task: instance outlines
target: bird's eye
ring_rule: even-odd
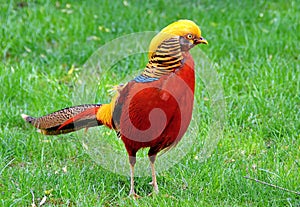
[[[192,39],[193,37],[193,35],[192,34],[188,34],[186,37],[188,38],[186,39]]]

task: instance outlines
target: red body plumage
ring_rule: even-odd
[[[119,122],[120,122],[121,137],[130,156],[135,156],[136,152],[141,148],[150,147],[149,154],[150,156],[155,155],[161,150],[172,146],[178,143],[187,129],[191,119],[193,105],[195,80],[194,67],[194,63],[192,58],[188,52],[184,54],[185,62],[181,68],[171,75],[166,75],[162,77],[157,81],[151,82],[147,84],[141,83],[131,82],[121,91],[117,106],[122,104],[122,110]]]

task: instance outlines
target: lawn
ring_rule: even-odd
[[[37,206],[41,203],[45,206],[294,206],[300,206],[300,123],[299,119],[300,111],[300,4],[296,1],[178,1],[102,1],[90,0],[81,2],[73,0],[67,1],[7,1],[1,0],[0,7],[0,59],[1,106],[0,116],[0,206]],[[208,92],[203,73],[198,74],[194,122],[191,129],[198,144],[191,146],[181,160],[175,157],[176,163],[164,171],[158,173],[159,194],[155,196],[147,196],[151,191],[149,170],[145,170],[147,176],[136,177],[136,191],[143,198],[135,200],[128,196],[130,186],[129,177],[124,173],[115,173],[103,166],[99,160],[105,152],[90,153],[85,144],[86,135],[82,132],[52,137],[42,135],[22,120],[21,113],[40,116],[71,105],[76,102],[74,83],[78,83],[83,72],[88,66],[85,62],[102,46],[125,35],[148,31],[158,31],[170,23],[179,19],[192,19],[201,27],[203,36],[209,41],[209,45],[202,45],[192,53],[202,52],[210,60],[217,75],[218,86],[222,89],[222,99],[226,105],[221,109],[226,118],[222,124],[222,133],[218,134],[219,142],[214,142],[215,146],[207,158],[202,160],[199,156],[203,150],[203,142],[209,135],[216,114],[221,112],[214,109],[213,92]],[[145,54],[138,54],[113,64],[109,73],[91,74],[92,85],[97,87],[90,100],[105,103],[109,101],[109,87],[139,73],[147,62]],[[123,152],[124,160],[128,160],[122,144],[113,133],[103,128],[89,130],[89,149],[95,140],[114,146],[118,152]],[[245,176],[262,181],[258,182],[245,178]]]

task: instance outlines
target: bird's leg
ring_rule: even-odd
[[[130,168],[130,191],[129,196],[133,196],[135,198],[139,198],[140,196],[135,193],[134,186],[134,166],[136,162],[136,157],[134,156],[129,156]]]
[[[134,195],[135,194],[134,187],[134,165],[130,164],[130,191],[129,195]]]
[[[154,194],[155,192],[157,195],[158,191],[159,193],[158,186],[156,178],[155,166],[154,162],[155,164],[156,155],[151,155],[153,156],[149,156],[150,163],[152,175],[152,181],[153,182],[149,183],[153,185]]]

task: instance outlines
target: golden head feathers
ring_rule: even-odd
[[[184,37],[190,41],[194,44],[208,44],[208,43],[201,35],[201,31],[200,29],[193,21],[189,20],[180,20],[175,22],[174,22],[169,25],[160,31],[152,40],[150,44],[149,51],[149,58],[153,54],[159,45],[165,40],[175,36],[179,36]]]

